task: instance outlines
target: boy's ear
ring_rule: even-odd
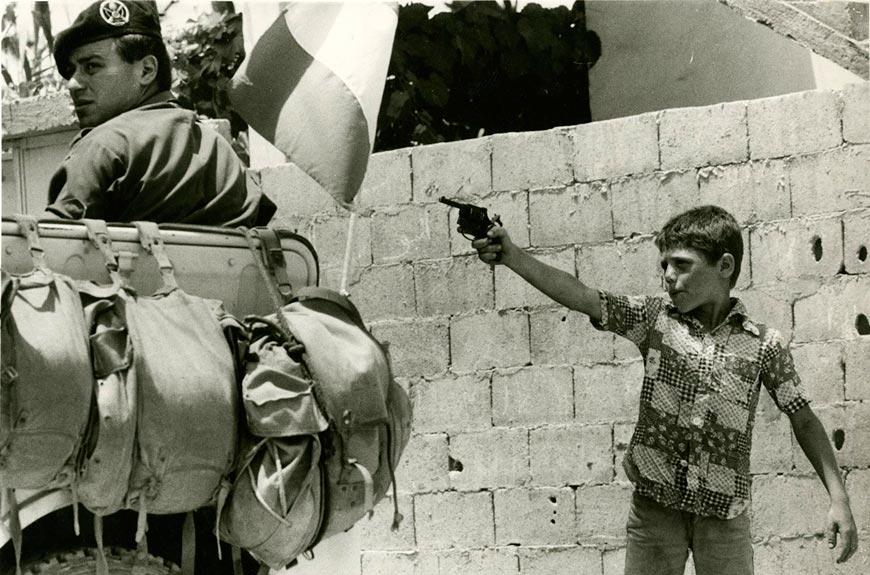
[[[720,276],[724,278],[730,278],[734,274],[735,270],[735,260],[732,254],[728,253],[724,253],[720,258],[718,265]]]

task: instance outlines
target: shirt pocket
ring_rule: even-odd
[[[711,382],[712,391],[728,402],[738,405],[749,411],[757,393],[760,371],[760,366],[757,361],[749,360],[733,354],[726,354],[714,364]]]

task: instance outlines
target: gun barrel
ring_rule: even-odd
[[[468,205],[466,204],[454,201],[443,196],[439,198],[439,202],[443,203],[449,206],[457,208],[464,208]]]

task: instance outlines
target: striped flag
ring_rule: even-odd
[[[374,141],[378,113],[383,93],[398,17],[398,5],[379,2],[346,2],[342,3],[300,2],[272,3],[247,2],[243,10],[247,45],[250,41],[249,32],[253,27],[253,44],[246,47],[247,57],[231,81],[229,95],[235,109],[249,125],[316,181],[342,205],[350,206],[362,183]]]

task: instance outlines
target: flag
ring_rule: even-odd
[[[229,96],[234,108],[249,125],[316,181],[342,205],[351,204],[362,183],[374,141],[378,113],[383,93],[398,17],[398,5],[379,2],[293,2],[268,4],[247,2],[243,11],[246,35],[253,28],[253,37],[244,61],[230,83]]]

